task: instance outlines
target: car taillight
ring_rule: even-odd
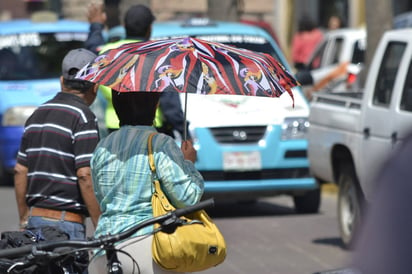
[[[347,86],[350,86],[356,81],[357,75],[352,73],[348,73],[347,79],[346,82]]]

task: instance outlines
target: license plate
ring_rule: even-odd
[[[230,170],[234,171],[235,170],[239,171],[256,170],[260,170],[261,168],[261,157],[260,152],[256,151],[252,151],[254,152],[224,152],[223,155],[223,169],[226,170],[230,171]]]

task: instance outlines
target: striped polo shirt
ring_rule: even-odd
[[[99,140],[99,136],[96,117],[82,99],[75,95],[68,93],[59,92],[54,98],[38,107],[26,122],[19,152],[17,158],[17,162],[28,167],[28,187],[26,197],[27,205],[69,211],[88,215],[87,210],[81,195],[76,174],[76,170],[82,167],[90,166],[90,160],[93,152]]]

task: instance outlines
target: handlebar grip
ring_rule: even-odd
[[[212,198],[205,200],[198,203],[192,206],[190,206],[183,208],[176,209],[175,212],[176,216],[180,217],[181,216],[189,214],[203,209],[210,208],[214,206],[214,199]]]
[[[32,245],[27,245],[23,246],[14,248],[0,250],[0,258],[6,258],[11,259],[23,256],[28,254],[31,253],[32,249]]]

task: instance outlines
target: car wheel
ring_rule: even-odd
[[[360,190],[358,186],[356,177],[353,171],[349,169],[345,169],[341,174],[339,180],[338,203],[337,211],[339,229],[341,237],[344,247],[349,249],[353,246],[355,235],[355,231],[360,221],[361,215],[361,195]]]
[[[0,186],[9,186],[13,185],[13,175],[9,172],[6,171],[3,167],[1,163],[0,164]]]
[[[3,167],[1,161],[0,164],[0,186],[2,186],[6,185],[6,173]]]
[[[311,213],[316,213],[319,211],[321,199],[321,190],[318,186],[318,188],[308,191],[305,193],[306,194],[293,196],[294,205],[295,207],[295,211],[298,213],[308,214]]]

